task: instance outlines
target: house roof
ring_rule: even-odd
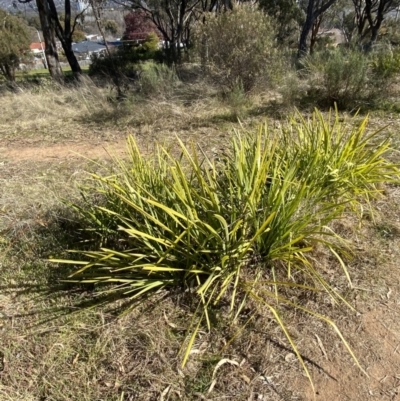
[[[119,40],[115,40],[113,41],[107,41],[107,45],[110,46],[114,47],[121,46],[122,46],[123,43]]]
[[[30,44],[30,50],[35,51],[33,50],[38,50],[43,51],[41,50],[45,49],[45,42],[34,42]]]
[[[103,45],[96,42],[86,40],[78,43],[73,43],[72,48],[73,52],[77,53],[81,53],[98,52],[103,50],[107,48]]]

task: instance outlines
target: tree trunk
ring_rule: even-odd
[[[319,30],[322,20],[322,14],[321,16],[317,18],[314,22],[311,30],[310,47],[310,54],[313,54],[314,49],[317,39]]]
[[[371,41],[371,48],[372,46],[375,42],[376,42],[378,37],[379,29],[377,26],[373,26],[375,27],[372,27],[371,32],[371,38],[370,43]]]
[[[309,34],[312,29],[314,22],[315,18],[314,13],[314,7],[315,1],[313,0],[309,0],[307,8],[306,20],[303,26],[302,32],[301,32],[298,50],[298,57],[300,58],[306,55],[307,53],[307,39]]]
[[[366,13],[367,17],[370,27],[371,31],[371,35],[369,47],[372,48],[372,45],[377,41],[380,28],[384,18],[384,4],[383,0],[380,1],[379,4],[376,17],[374,21],[372,14],[372,7],[371,0],[366,0]]]
[[[111,57],[111,54],[110,49],[107,42],[101,19],[101,15],[100,8],[96,5],[94,0],[89,0],[89,4],[91,5],[96,22],[96,24],[98,28],[104,42],[104,43],[108,57]]]
[[[78,61],[72,49],[72,43],[68,43],[67,40],[65,44],[62,42],[63,47],[65,55],[67,59],[72,71],[75,78],[79,78],[79,77],[82,73],[82,71]]]
[[[47,0],[36,0],[38,10],[45,44],[45,55],[47,63],[48,68],[51,76],[56,81],[61,83],[63,80],[63,72],[59,61],[57,49],[56,45],[55,32],[54,26],[51,20]]]
[[[178,63],[179,56],[178,51],[178,44],[175,38],[168,43],[168,47],[165,49],[166,53],[166,61],[169,66],[172,66]]]
[[[117,99],[123,99],[124,97],[122,86],[120,80],[120,71],[119,66],[115,65],[115,60],[112,56],[106,38],[101,19],[101,15],[100,6],[99,8],[94,0],[89,0],[89,4],[91,5],[98,29],[103,39],[107,54],[112,64],[114,71],[113,77],[113,81],[115,84],[117,91]]]
[[[7,74],[8,78],[10,82],[15,82],[15,67],[12,65],[8,65],[6,66]]]
[[[71,32],[71,25],[70,21],[71,15],[71,8],[69,0],[65,0],[65,25],[64,30],[59,22],[57,10],[55,6],[54,0],[43,0],[48,2],[51,17],[52,21],[55,25],[55,30],[56,34],[62,45],[65,55],[70,66],[73,74],[75,78],[79,79],[82,73],[79,63],[72,49],[72,37],[73,29]]]
[[[320,6],[316,4],[315,0],[309,0],[307,8],[306,19],[301,33],[298,50],[298,58],[304,57],[307,53],[307,39],[309,34],[313,27],[315,21],[330,7],[331,7],[336,0],[329,0],[324,4]]]
[[[4,64],[0,66],[0,69],[3,75],[6,79],[7,81],[11,82],[15,82],[15,68],[14,68],[8,64]]]
[[[356,21],[359,37],[359,43],[364,43],[364,48],[369,51],[377,40],[379,33],[385,14],[396,9],[395,3],[388,0],[375,0],[377,1],[369,0],[361,1],[353,0],[356,16]],[[365,40],[369,37],[369,39]]]
[[[230,0],[224,0],[223,2],[225,10],[232,10],[233,8],[233,2]]]
[[[314,21],[313,15],[307,15],[307,18],[302,30],[300,37],[299,45],[298,50],[298,57],[300,58],[306,55],[307,53],[307,39],[309,34],[312,29]]]

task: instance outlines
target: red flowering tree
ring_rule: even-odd
[[[136,10],[130,13],[125,16],[125,23],[126,27],[125,31],[123,35],[123,40],[143,40],[152,32],[156,33],[159,38],[162,36],[153,21],[149,19],[145,12],[141,10]]]

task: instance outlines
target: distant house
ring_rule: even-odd
[[[76,56],[81,59],[90,59],[90,56],[94,54],[100,55],[105,53],[106,50],[106,46],[102,44],[95,42],[87,40],[81,42],[72,44],[72,49]]]
[[[44,53],[45,48],[46,48],[44,40],[43,42],[34,42],[30,44],[30,48],[31,52],[35,55],[40,53]],[[60,41],[57,41],[55,42],[56,46],[57,50],[63,49]]]
[[[45,49],[45,42],[34,42],[30,44],[30,49],[31,51],[34,55],[39,54],[43,54]]]
[[[114,39],[116,40],[111,40],[107,41],[107,46],[108,44],[109,48],[116,48],[123,45],[122,41],[119,39]],[[103,41],[102,43],[104,43]]]
[[[44,63],[45,55],[45,42],[34,42],[30,44],[30,50],[33,55],[33,60],[31,60],[32,64],[35,66],[41,67],[45,66],[45,61]]]
[[[91,41],[96,42],[102,39],[100,35],[94,34],[90,34],[92,35],[86,35],[86,39],[87,41]]]

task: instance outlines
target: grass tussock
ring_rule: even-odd
[[[83,189],[84,205],[72,205],[83,216],[85,229],[98,248],[92,251],[80,252],[82,259],[58,261],[82,266],[66,281],[100,285],[100,303],[121,299],[128,311],[145,300],[179,292],[193,300],[193,309],[188,315],[187,333],[182,342],[182,367],[188,362],[194,344],[204,327],[211,331],[216,323],[214,315],[219,309],[230,322],[243,322],[238,326],[243,328],[261,307],[269,310],[276,325],[280,327],[310,380],[310,375],[296,344],[286,326],[282,313],[287,307],[297,309],[330,325],[358,364],[357,359],[335,323],[317,310],[308,309],[292,299],[295,293],[325,293],[336,304],[351,305],[317,269],[308,255],[316,246],[321,247],[337,260],[350,287],[351,279],[344,260],[349,251],[342,238],[332,228],[333,222],[353,213],[380,193],[379,184],[399,181],[399,167],[383,158],[389,147],[389,138],[373,142],[378,133],[366,134],[366,119],[348,133],[337,118],[325,120],[317,111],[309,122],[292,120],[288,128],[273,132],[261,127],[257,133],[237,132],[225,153],[213,161],[194,148],[190,149],[179,141],[180,158],[160,146],[155,159],[145,159],[132,137],[128,141],[129,161],[115,159],[115,170],[104,176],[93,175],[94,187]],[[247,320],[243,320],[243,312],[249,304],[257,307]],[[91,199],[94,193],[98,199],[94,205]]]

